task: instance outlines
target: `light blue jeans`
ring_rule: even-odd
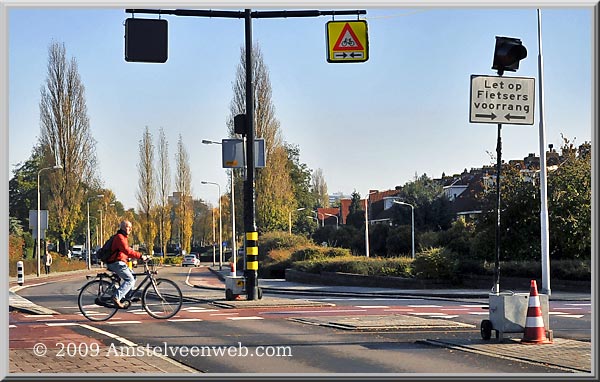
[[[116,297],[118,297],[119,301],[123,299],[131,289],[133,289],[135,285],[135,278],[126,263],[119,261],[118,262],[107,264],[107,268],[111,271],[117,274],[122,280],[122,282],[116,293]]]

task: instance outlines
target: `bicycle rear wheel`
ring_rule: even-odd
[[[114,292],[114,288],[111,282],[101,279],[97,279],[89,282],[82,287],[78,297],[78,306],[83,316],[92,321],[104,321],[114,316],[118,309],[112,301],[112,296]]]
[[[150,316],[159,319],[165,319],[173,317],[180,310],[183,301],[182,292],[175,282],[167,279],[157,278],[145,287],[142,294],[142,306]]]

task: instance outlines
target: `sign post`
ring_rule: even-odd
[[[500,268],[499,264],[500,254],[500,223],[501,199],[500,192],[501,162],[501,152],[502,148],[501,133],[502,124],[533,125],[534,121],[534,102],[535,78],[471,75],[470,118],[470,123],[492,123],[497,124],[497,145],[496,149],[497,157],[496,195],[497,212],[496,233],[496,249],[494,293],[499,295],[499,288]]]

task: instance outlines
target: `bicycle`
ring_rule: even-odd
[[[144,265],[144,272],[132,274],[136,276],[146,276],[135,289],[130,290],[127,296],[123,299],[124,309],[130,308],[132,302],[136,301],[141,289],[141,304],[145,311],[152,317],[158,319],[169,319],[179,312],[183,302],[182,292],[175,282],[168,279],[156,277],[157,273],[151,260],[145,260]],[[120,308],[112,302],[112,296],[120,285],[121,279],[117,274],[110,271],[99,273],[95,276],[87,276],[94,279],[85,284],[80,290],[78,298],[78,306],[83,316],[92,321],[106,321],[115,315]]]

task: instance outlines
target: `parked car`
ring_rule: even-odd
[[[200,266],[200,261],[196,254],[188,254],[186,255],[185,255],[182,262],[182,266],[192,266],[196,267]]]
[[[83,258],[84,250],[84,245],[73,245],[71,249],[71,253],[73,258],[79,258],[79,259]]]

